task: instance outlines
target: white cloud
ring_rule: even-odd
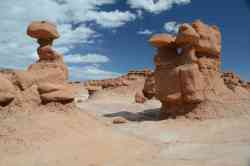
[[[146,29],[144,30],[136,32],[141,35],[150,35],[154,33],[150,30]]]
[[[1,1],[0,9],[1,13],[0,18],[1,22],[0,29],[0,67],[13,68],[25,68],[37,59],[36,50],[38,46],[34,39],[32,39],[26,35],[26,29],[30,22],[34,20],[49,20],[56,23],[60,32],[61,36],[58,40],[55,41],[55,48],[61,53],[66,53],[68,54],[74,49],[80,45],[84,47],[84,44],[91,44],[101,35],[93,29],[87,26],[87,21],[95,22],[101,26],[111,28],[116,28],[134,20],[136,16],[128,11],[119,11],[117,10],[106,12],[100,10],[100,6],[107,4],[111,4],[115,3],[115,0],[32,0],[7,0],[5,1]],[[72,27],[72,23],[80,23],[78,27]]]
[[[61,24],[58,29],[61,36],[58,40],[55,41],[55,46],[58,47],[66,46],[70,48],[72,48],[77,44],[92,43],[94,38],[98,37],[98,34],[93,30],[89,28],[84,25],[81,25],[81,26],[74,29],[73,30],[72,25],[68,24]]]
[[[103,27],[108,28],[116,28],[122,26],[127,23],[127,22],[132,21],[136,19],[136,15],[128,11],[124,12],[118,11],[120,10],[116,10],[114,11],[109,12],[103,11],[98,11],[100,12],[94,11],[88,12],[86,16],[89,17],[89,20],[95,20],[95,22]]]
[[[140,9],[146,10],[146,11],[151,13],[158,14],[162,12],[170,9],[175,5],[183,5],[187,4],[191,2],[191,0],[157,0],[159,1],[151,0],[128,0],[127,2],[130,6],[131,8]]]
[[[178,24],[174,21],[170,21],[172,22],[166,22],[164,25],[164,29],[169,33],[174,33],[174,34],[178,33],[178,32],[180,25],[181,24]]]
[[[72,55],[68,55],[64,57],[64,59],[66,63],[75,64],[95,64],[106,63],[110,61],[110,59],[106,56],[98,54],[89,54],[85,55],[76,54]]]
[[[97,66],[90,65],[90,66],[79,67],[77,66],[71,66],[70,69],[70,76],[71,76],[70,80],[98,80],[102,79],[113,78],[117,77],[121,75],[120,73],[104,70],[101,69]]]

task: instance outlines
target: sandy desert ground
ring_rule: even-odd
[[[250,166],[250,110],[243,110],[240,116],[234,117],[215,119],[201,121],[182,118],[159,121],[158,118],[160,103],[155,100],[149,101],[144,104],[135,104],[132,97],[113,94],[104,93],[108,96],[96,97],[86,101],[87,91],[80,87],[78,95],[77,109],[66,112],[51,111],[15,112],[1,112],[0,117],[0,165],[3,166],[110,166],[126,166],[130,165],[137,166],[166,166],[166,165],[179,166]],[[113,120],[119,117],[127,118],[127,123],[121,124],[113,124]]]

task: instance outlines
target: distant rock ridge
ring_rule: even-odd
[[[151,74],[152,76],[152,71],[148,69],[143,69],[145,70],[131,70],[126,74],[116,78],[111,79],[97,80],[90,80],[85,82],[84,84],[87,89],[89,92],[89,97],[90,97],[103,90],[113,90],[118,89],[124,87],[126,90],[126,88],[131,89],[131,87],[136,87],[139,89],[133,89],[135,90],[131,93],[134,93],[134,101],[137,103],[144,103],[146,100],[147,99],[143,96],[142,91],[140,87],[143,87],[145,81]]]
[[[146,82],[144,95],[148,95],[146,91],[152,90],[153,84],[155,84],[155,97],[161,101],[162,105],[161,117],[166,118],[170,116],[175,117],[179,115],[185,115],[187,116],[195,112],[201,114],[206,112],[212,116],[213,111],[204,111],[212,106],[204,103],[213,102],[217,102],[224,103],[230,101],[239,100],[245,98],[250,99],[249,88],[249,83],[242,81],[239,77],[232,73],[221,73],[221,34],[219,28],[216,26],[210,26],[198,20],[191,24],[186,23],[180,26],[178,34],[175,37],[168,34],[161,34],[153,36],[149,41],[153,46],[157,48],[157,53],[154,58],[155,67],[154,76],[155,82],[151,81]],[[153,96],[149,95],[149,99]],[[206,105],[204,108],[200,107]]]
[[[110,88],[114,88],[122,86],[127,86],[129,81],[140,79],[144,79],[148,77],[148,76],[153,72],[147,69],[143,69],[145,70],[131,70],[125,75],[123,75],[119,77],[111,79],[97,80],[90,80],[85,82],[84,85],[87,87],[101,87],[103,89]]]

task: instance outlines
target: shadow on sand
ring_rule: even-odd
[[[128,120],[129,121],[137,122],[150,121],[160,121],[160,108],[158,109],[153,109],[145,110],[141,112],[136,113],[124,111],[115,113],[107,114],[104,115],[104,117],[111,118],[118,117],[122,117]]]

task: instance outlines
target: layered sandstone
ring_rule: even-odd
[[[229,88],[231,87],[240,85],[240,79],[229,74],[221,75],[221,34],[219,28],[215,26],[209,26],[200,21],[196,21],[191,24],[184,24],[180,26],[178,34],[175,36],[164,34],[157,35],[152,37],[149,42],[158,49],[157,55],[155,56],[154,60],[156,67],[154,74],[155,82],[155,92],[156,96],[162,103],[162,117],[183,115],[196,110],[199,106],[208,101],[220,101],[226,98],[233,96]],[[149,85],[145,85],[146,87],[150,87]]]

